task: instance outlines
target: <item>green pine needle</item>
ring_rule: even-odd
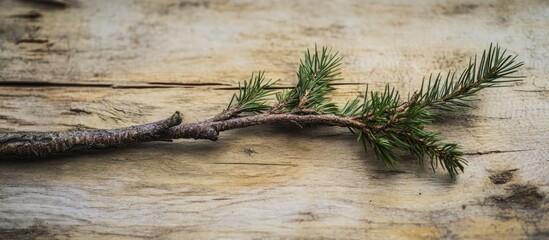
[[[338,115],[350,117],[358,115],[362,113],[363,111],[363,105],[360,100],[359,98],[354,98],[356,99],[350,100],[346,103],[342,109],[338,114]]]
[[[460,108],[470,107],[471,96],[485,88],[503,86],[507,83],[521,81],[523,77],[514,75],[524,63],[516,61],[517,56],[508,54],[498,46],[489,46],[478,62],[476,57],[470,61],[468,66],[457,78],[455,72],[450,72],[444,77],[440,74],[422,82],[422,88],[404,100],[397,90],[387,85],[383,91],[365,91],[364,99],[357,98],[347,102],[340,111],[328,96],[333,89],[332,85],[333,81],[339,80],[341,59],[338,54],[325,47],[319,50],[316,46],[313,52],[307,50],[297,72],[298,84],[292,89],[286,89],[276,95],[278,103],[271,107],[266,104],[267,97],[273,93],[268,88],[275,82],[265,80],[263,71],[239,86],[239,94],[234,95],[228,107],[244,112],[259,113],[269,109],[268,114],[290,113],[295,114],[318,114],[333,115],[359,122],[364,125],[361,129],[349,127],[350,131],[357,135],[357,139],[362,141],[365,149],[370,145],[377,157],[385,162],[390,168],[398,164],[399,158],[395,151],[400,150],[409,151],[422,165],[428,156],[431,167],[435,170],[438,166],[447,170],[452,178],[464,170],[465,161],[463,155],[457,144],[442,142],[439,134],[425,130],[425,125],[431,123],[439,112],[433,110],[455,111]]]
[[[340,74],[341,57],[338,57],[338,52],[334,53],[329,49],[325,47],[319,50],[315,45],[314,53],[307,49],[304,57],[301,61],[297,74],[298,82],[294,89],[277,94],[277,99],[279,102],[278,107],[287,111],[304,110],[311,110],[317,113],[338,113],[337,107],[327,95],[334,89],[331,85],[332,81],[340,80],[339,76]]]
[[[275,93],[269,89],[276,81],[266,80],[265,77],[264,71],[260,71],[256,74],[252,73],[252,75],[249,81],[244,81],[243,84],[239,84],[239,91],[238,95],[234,94],[227,108],[227,109],[236,109],[240,112],[259,113],[271,108],[270,106],[266,104],[268,97]]]
[[[429,110],[436,109],[454,111],[463,107],[470,107],[471,96],[480,90],[489,87],[501,86],[505,83],[520,81],[523,77],[514,75],[523,64],[522,62],[516,62],[516,56],[508,55],[497,46],[490,45],[489,49],[484,52],[479,63],[474,59],[456,80],[455,73],[448,73],[444,80],[440,73],[436,78],[430,77],[427,85],[423,84],[421,90],[405,102],[401,102],[397,91],[387,85],[383,92],[370,92],[370,98],[365,98],[362,109],[357,109],[355,101],[348,103],[340,113],[345,116],[362,115],[363,121],[373,125],[371,134],[367,137],[363,136],[363,140],[369,143],[375,151],[377,156],[389,166],[394,166],[398,159],[396,155],[392,154],[391,150],[407,150],[414,155],[422,164],[426,154],[430,159],[433,170],[439,166],[447,170],[452,177],[464,170],[465,160],[462,158],[463,154],[455,143],[442,143],[437,134],[424,130],[424,125],[431,123],[436,115]],[[360,131],[355,128],[354,132]]]
[[[426,86],[424,79],[419,95],[423,105],[435,109],[451,111],[457,108],[466,107],[470,107],[470,97],[480,90],[489,87],[506,86],[501,84],[521,81],[523,76],[513,76],[524,63],[516,61],[517,55],[508,55],[506,50],[501,50],[499,46],[490,45],[489,49],[484,51],[478,63],[476,57],[471,61],[467,67],[456,80],[456,72],[449,72],[444,79],[440,73],[435,77],[430,76]]]

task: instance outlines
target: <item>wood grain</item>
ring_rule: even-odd
[[[549,3],[542,0],[512,1],[331,1],[173,1],[63,1],[64,7],[33,1],[2,0],[0,4],[0,131],[47,131],[77,129],[115,128],[159,120],[179,109],[185,117],[184,122],[200,121],[215,115],[227,105],[238,81],[247,79],[252,71],[265,70],[283,86],[294,85],[298,61],[304,49],[315,44],[331,46],[343,55],[343,80],[334,93],[334,100],[341,104],[360,93],[368,82],[370,89],[381,89],[387,82],[406,92],[418,88],[422,77],[431,73],[462,68],[470,56],[496,42],[515,53],[525,62],[525,81],[508,88],[485,90],[476,108],[440,119],[432,128],[463,147],[469,164],[464,174],[452,181],[445,172],[419,167],[409,155],[394,171],[389,169],[371,153],[366,153],[346,130],[333,127],[262,126],[222,133],[218,142],[185,140],[142,144],[116,149],[34,161],[7,160],[0,162],[0,239],[69,238],[152,238],[169,239],[192,238],[271,238],[428,239],[543,239],[549,237],[549,165],[548,161],[549,123],[549,69]]]

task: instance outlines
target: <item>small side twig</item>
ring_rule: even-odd
[[[239,109],[231,108],[232,109],[225,110],[213,117],[205,121],[206,122],[213,122],[226,120],[231,119],[236,117],[241,113]]]

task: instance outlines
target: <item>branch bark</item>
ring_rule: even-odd
[[[213,118],[203,122],[186,124],[181,124],[181,117],[178,111],[168,119],[157,122],[117,129],[85,131],[55,132],[32,132],[0,133],[0,156],[35,157],[49,156],[60,153],[83,149],[107,148],[141,142],[158,141],[181,138],[204,139],[216,141],[220,132],[239,128],[243,128],[257,125],[282,123],[316,125],[348,127],[370,131],[368,126],[352,118],[333,115],[302,115],[290,113],[279,114],[267,113],[249,116],[239,117],[233,112],[225,111]]]
[[[106,148],[124,145],[134,143],[158,140],[165,140],[165,137],[171,127],[181,124],[182,119],[178,111],[170,117],[162,121],[116,129],[89,130],[83,131],[51,132],[28,132],[0,133],[0,156],[33,157],[39,157],[53,155],[57,153],[67,152],[81,149]]]
[[[281,114],[266,113],[262,114],[211,122],[205,122],[190,124],[184,124],[170,128],[167,137],[171,139],[184,138],[217,140],[220,132],[239,128],[243,128],[256,125],[282,123],[293,123],[332,126],[349,127],[366,130],[368,126],[351,118],[337,116],[335,115],[301,115],[289,113]]]

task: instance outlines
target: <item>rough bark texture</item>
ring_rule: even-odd
[[[440,132],[450,141],[459,143],[467,153],[468,165],[465,172],[452,181],[446,172],[421,167],[406,155],[396,170],[390,170],[370,152],[366,153],[347,129],[337,127],[301,128],[293,124],[287,126],[271,125],[223,132],[218,142],[187,140],[130,145],[114,151],[106,150],[37,161],[4,160],[0,162],[0,238],[13,239],[119,238],[166,239],[197,238],[288,238],[423,239],[547,239],[549,230],[549,161],[549,80],[549,2],[542,0],[430,1],[252,1],[240,0],[72,1],[64,8],[26,1],[2,0],[0,4],[0,130],[4,132],[86,130],[116,128],[156,121],[178,110],[184,111],[185,124],[203,121],[225,109],[239,81],[248,79],[253,70],[266,70],[266,77],[280,80],[280,86],[293,86],[296,80],[297,63],[306,47],[329,45],[343,56],[343,79],[336,87],[333,99],[341,105],[363,92],[367,82],[370,90],[382,90],[387,82],[405,93],[419,88],[423,76],[440,71],[463,69],[470,56],[486,48],[490,42],[496,42],[518,54],[526,64],[522,73],[527,79],[511,88],[489,89],[480,93],[476,108],[438,120],[432,129]]]
[[[296,124],[302,128],[301,124],[331,126],[362,128],[366,125],[348,118],[331,115],[309,115],[287,114],[267,114],[262,114],[237,118],[218,121],[209,121],[192,124],[185,124],[171,128],[164,139],[169,138],[173,139],[182,138],[205,139],[214,140],[214,141],[218,139],[219,132],[235,129],[244,128],[257,125],[268,124]],[[216,119],[216,117],[211,119]]]
[[[147,124],[133,126],[115,129],[74,131],[58,132],[26,132],[4,133],[0,132],[0,157],[4,158],[12,156],[25,157],[41,157],[66,152],[84,149],[95,149],[122,146],[127,144],[167,139],[166,136],[170,128],[180,124],[182,119],[178,111],[170,117],[164,120]]]

